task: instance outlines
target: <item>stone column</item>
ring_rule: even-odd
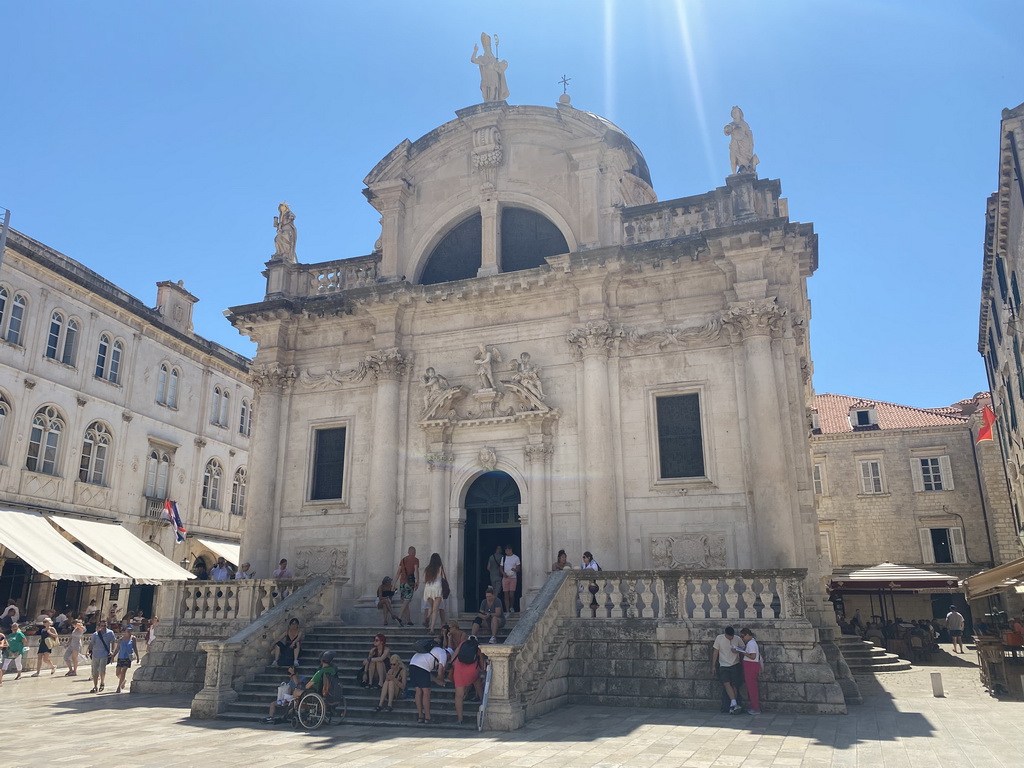
[[[454,578],[454,571],[449,564],[448,503],[449,472],[455,457],[443,448],[440,452],[432,452],[427,455],[430,477],[429,545],[431,550],[426,556],[434,552],[441,554],[451,582]]]
[[[755,568],[797,567],[794,517],[796,513],[795,486],[792,467],[779,447],[785,444],[785,428],[771,348],[773,336],[780,335],[787,312],[773,298],[734,305],[722,317],[734,340],[741,340],[743,353],[748,446],[747,453],[749,488],[755,533],[752,538]]]
[[[481,266],[478,271],[478,276],[486,276],[498,274],[500,270],[500,248],[501,244],[500,213],[497,200],[492,198],[485,198],[481,203],[480,207],[482,220],[481,247]]]
[[[277,482],[280,440],[276,437],[282,428],[281,415],[283,395],[296,375],[295,370],[273,363],[252,366],[252,379],[254,394],[254,430],[248,462],[248,478],[246,520],[246,530],[241,542],[241,561],[250,563],[258,577],[264,578],[270,575],[277,563],[276,553],[271,551],[279,523],[278,494]]]
[[[617,569],[623,565],[619,550],[620,536],[616,503],[617,496],[612,442],[613,436],[608,375],[608,360],[610,351],[622,335],[622,330],[613,327],[605,321],[588,322],[585,327],[572,329],[567,336],[567,341],[583,359],[583,409],[580,420],[584,505],[581,516],[581,538],[583,549],[591,551],[604,569]]]
[[[374,402],[372,450],[370,460],[366,526],[365,573],[389,572],[397,566],[394,561],[397,532],[397,508],[398,504],[400,383],[406,372],[406,359],[396,347],[367,354],[365,362],[366,370],[374,376],[377,386]],[[374,579],[368,579],[364,588],[375,588]]]
[[[554,560],[552,553],[550,511],[548,507],[548,481],[547,464],[553,452],[552,445],[540,444],[527,445],[524,451],[529,471],[529,550],[527,546],[527,532],[524,527],[523,558],[523,594],[527,601],[534,596],[544,582],[548,564]],[[529,598],[526,597],[529,589]]]

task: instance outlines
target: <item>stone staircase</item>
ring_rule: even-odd
[[[305,634],[301,649],[299,674],[308,678],[318,667],[318,659],[322,652],[333,649],[336,653],[335,664],[339,671],[338,679],[344,687],[347,709],[346,723],[387,726],[417,726],[415,703],[411,698],[396,700],[392,713],[374,712],[381,691],[377,688],[365,689],[356,684],[355,677],[377,633],[385,633],[390,651],[398,654],[407,665],[413,653],[413,644],[430,634],[421,626],[350,626],[337,622],[325,622],[317,624]],[[274,700],[277,686],[287,677],[284,670],[268,665],[240,690],[238,699],[218,719],[260,722],[266,717],[269,705]],[[431,723],[429,727],[474,730],[479,702],[464,702],[464,726],[457,725],[454,704],[454,689],[450,683],[443,688],[434,685],[431,696]],[[502,642],[518,621],[518,615],[509,619],[498,635]],[[468,633],[474,615],[458,616],[459,627]],[[489,638],[485,635],[480,640],[485,651]],[[283,724],[268,727],[288,727]]]
[[[843,635],[836,638],[836,642],[853,675],[875,674],[881,672],[894,672],[910,670],[912,666],[910,662],[899,657],[872,643],[863,640],[856,636]]]

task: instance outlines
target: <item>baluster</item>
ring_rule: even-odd
[[[699,618],[712,618],[711,614],[712,608],[712,601],[711,592],[712,586],[709,579],[702,577],[700,580],[700,593],[701,597],[700,614]]]
[[[624,596],[625,600],[625,618],[638,618],[642,613],[642,609],[638,610],[638,593],[636,587],[637,579],[626,579],[627,588]]]
[[[678,617],[692,619],[696,617],[694,592],[695,588],[694,582],[691,578],[684,576],[679,583],[680,604],[678,610]]]
[[[734,577],[728,577],[724,579],[726,586],[725,600],[726,602],[726,618],[731,619],[737,619],[741,617],[737,606],[739,595],[737,588],[738,579]]]
[[[777,616],[773,606],[774,600],[776,596],[775,591],[772,586],[773,579],[767,576],[763,576],[758,579],[761,586],[759,594],[759,599],[762,604],[761,619],[773,619]]]
[[[656,616],[654,607],[655,603],[654,596],[654,589],[655,579],[651,577],[640,578],[640,583],[643,589],[642,601],[640,609],[640,616],[643,618],[655,618]]]

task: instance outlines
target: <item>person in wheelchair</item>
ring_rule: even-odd
[[[333,666],[335,651],[324,651],[320,658],[320,668],[309,681],[294,705],[293,724],[311,730],[319,727],[325,723],[330,723],[333,716],[344,718],[346,709],[342,686],[337,677],[337,669]]]

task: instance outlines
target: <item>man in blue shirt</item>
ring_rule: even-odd
[[[105,673],[106,667],[115,652],[117,640],[114,632],[108,629],[106,621],[102,620],[98,623],[97,630],[90,636],[89,649],[93,687],[90,693],[97,693],[104,690]]]

